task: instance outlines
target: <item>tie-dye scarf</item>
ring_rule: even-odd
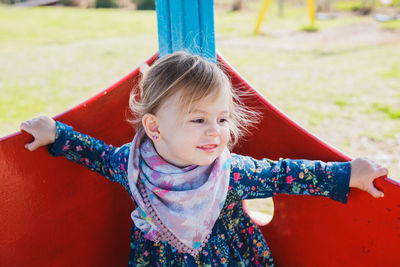
[[[166,241],[181,252],[190,254],[195,257],[205,245],[217,220],[225,202],[229,183],[231,158],[227,148],[210,166],[202,166],[194,165],[183,168],[176,167],[162,159],[158,154],[149,138],[148,139],[142,129],[135,136],[130,150],[128,166],[128,176],[129,186],[137,206],[131,215],[136,226],[145,234],[145,238],[155,241]]]

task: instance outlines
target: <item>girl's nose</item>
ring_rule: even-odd
[[[209,136],[215,136],[219,135],[220,131],[219,126],[216,124],[212,124],[207,128],[206,133]]]

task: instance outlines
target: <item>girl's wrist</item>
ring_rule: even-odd
[[[57,126],[56,125],[56,121],[52,119],[51,120],[50,135],[50,139],[49,137],[50,141],[49,144],[52,143],[54,143],[56,138],[56,130]]]

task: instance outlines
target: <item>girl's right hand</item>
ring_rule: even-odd
[[[20,129],[26,131],[34,137],[34,140],[30,143],[25,144],[25,148],[32,151],[38,148],[38,147],[54,143],[55,139],[56,129],[56,122],[52,118],[45,116],[41,116],[32,119],[22,123],[21,122]]]

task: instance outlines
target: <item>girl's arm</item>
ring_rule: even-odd
[[[85,166],[91,170],[95,171],[113,181],[116,181],[125,186],[127,185],[126,172],[127,161],[129,154],[129,144],[123,146],[118,148],[105,144],[104,142],[78,132],[74,131],[72,127],[59,122],[45,116],[42,116],[28,121],[21,124],[21,129],[29,133],[34,137],[34,141],[24,146],[31,152],[41,146],[48,145],[48,149],[51,155],[56,156],[62,155],[75,162]]]
[[[278,161],[274,161],[267,159],[257,160],[247,156],[233,155],[232,160],[232,177],[231,184],[243,199],[264,198],[274,196],[280,193],[303,195],[308,195],[325,196],[342,203],[346,203],[350,185],[367,191],[376,197],[380,196],[382,192],[378,191],[372,184],[374,178],[387,174],[381,167],[374,169],[371,161],[357,159],[352,162],[329,162],[302,160],[281,159]]]

